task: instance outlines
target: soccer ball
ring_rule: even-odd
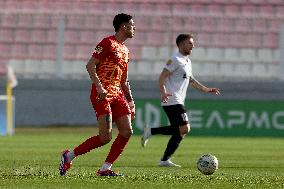
[[[198,169],[202,174],[209,175],[213,174],[218,168],[218,160],[214,155],[210,154],[206,154],[202,155],[198,160],[197,163],[197,167]]]

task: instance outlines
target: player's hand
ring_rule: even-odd
[[[98,97],[101,101],[102,100],[106,99],[107,95],[107,90],[106,90],[102,87],[98,88],[97,87]]]
[[[220,95],[221,93],[220,94],[220,89],[216,88],[209,88],[208,92],[211,93],[215,94],[216,95]]]
[[[134,101],[130,101],[132,102],[128,102],[129,108],[130,106],[131,114],[131,120],[132,122],[135,118],[135,105]]]
[[[172,96],[172,94],[168,93],[162,93],[161,96],[161,102],[166,103],[168,102],[170,96]]]

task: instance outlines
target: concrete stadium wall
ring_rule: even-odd
[[[63,125],[92,125],[96,123],[96,118],[89,99],[89,94],[91,82],[88,80],[72,80],[20,79],[19,84],[13,91],[15,98],[16,96],[15,111],[15,121],[16,127],[32,126]],[[251,100],[284,100],[284,83],[278,82],[216,82],[200,81],[206,85],[214,87],[219,87],[222,91],[222,95],[218,97],[211,95],[204,94],[191,88],[188,91],[188,99],[214,99],[228,100],[232,99]],[[159,93],[156,81],[145,81],[139,80],[131,82],[134,98],[139,99],[155,98],[159,99]],[[0,83],[1,94],[5,94],[5,83],[3,79]]]

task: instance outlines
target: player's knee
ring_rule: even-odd
[[[100,135],[100,139],[102,144],[106,144],[110,142],[112,139],[112,135],[110,134],[106,135]]]
[[[133,132],[133,130],[129,128],[130,129],[126,129],[120,132],[120,136],[121,135],[126,138],[130,138],[132,136]]]
[[[180,135],[183,137],[185,137],[188,132],[189,134],[190,130],[190,125],[188,124],[186,125],[185,125],[181,127],[180,128]]]

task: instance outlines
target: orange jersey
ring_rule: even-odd
[[[113,97],[121,95],[123,93],[121,89],[121,83],[122,73],[127,71],[128,67],[129,57],[129,51],[125,44],[120,42],[116,40],[115,36],[110,36],[106,38],[105,38],[97,45],[93,54],[93,57],[99,60],[100,60],[100,64],[96,66],[96,70],[98,77],[100,80],[104,88],[108,91],[108,96],[106,97]]]

